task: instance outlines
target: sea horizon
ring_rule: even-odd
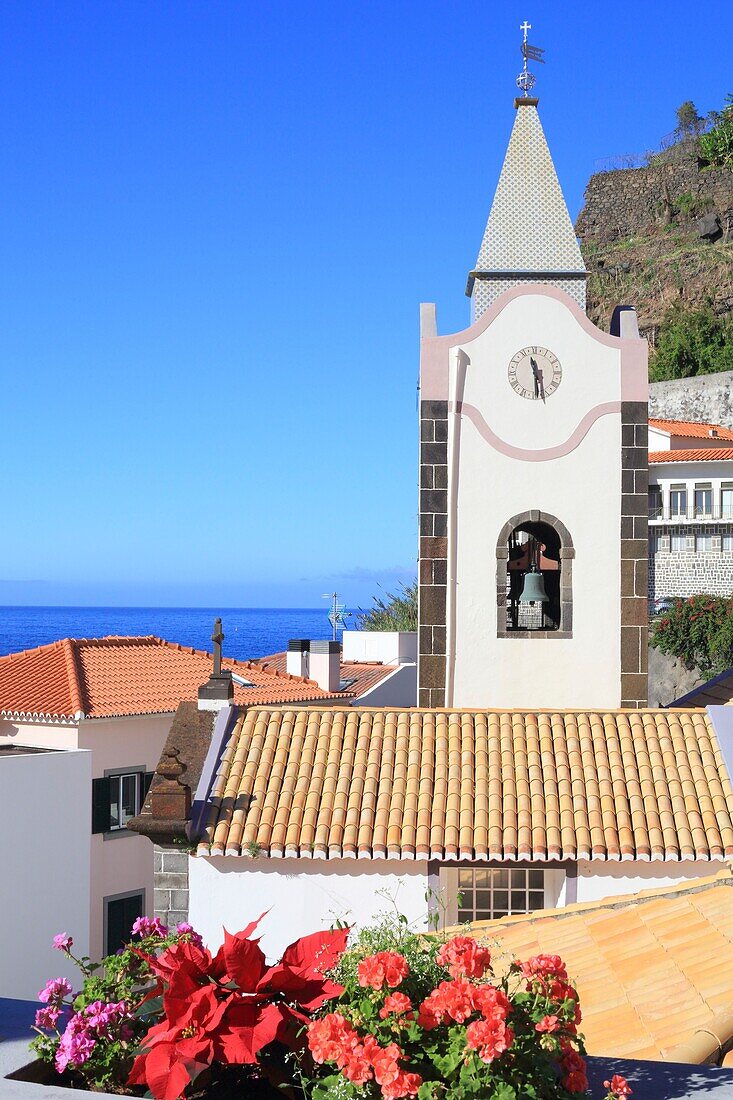
[[[171,642],[207,651],[211,650],[211,637],[215,617],[222,617],[224,635],[223,654],[241,660],[257,658],[286,649],[290,638],[326,639],[333,636],[326,605],[313,608],[276,607],[233,607],[128,605],[0,604],[0,656],[52,643],[66,637],[79,639],[109,636],[156,636]],[[356,627],[358,611],[351,611],[346,627]]]

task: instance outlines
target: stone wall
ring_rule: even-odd
[[[177,848],[160,846],[156,844],[154,848],[154,913],[169,927],[174,927],[177,923],[188,921],[189,903],[189,880],[188,869],[189,857],[188,853]]]
[[[701,593],[728,596],[733,595],[733,551],[722,549],[722,537],[733,535],[733,524],[708,524],[697,526],[673,527],[662,525],[655,528],[650,541],[649,564],[649,600],[671,597],[687,597]],[[696,536],[699,532],[712,536],[712,550],[696,550]],[[686,544],[685,550],[670,551],[670,537],[684,533]]]
[[[717,374],[652,383],[649,390],[649,417],[681,420],[714,422],[733,429],[733,371]]]
[[[665,223],[681,195],[691,195],[700,214],[712,209],[717,213],[723,233],[730,237],[733,233],[733,171],[721,168],[700,170],[696,159],[691,158],[679,163],[654,165],[646,168],[619,170],[594,174],[590,179],[586,188],[583,208],[576,222],[576,231],[584,246],[614,244]]]
[[[445,705],[447,546],[447,460],[448,406],[446,401],[421,401],[419,520],[419,596],[418,705],[422,707],[441,707]]]

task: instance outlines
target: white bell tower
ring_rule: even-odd
[[[538,115],[538,100],[527,95],[515,100],[516,117],[476,264],[467,281],[473,322],[464,332],[438,336],[434,305],[421,306],[420,445],[419,705],[424,706],[522,708],[640,707],[646,705],[647,591],[647,345],[639,336],[634,309],[617,307],[608,333],[594,326],[585,315],[585,267]]]

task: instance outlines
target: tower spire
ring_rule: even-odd
[[[543,50],[528,43],[527,35],[532,26],[526,21],[520,26],[524,36],[520,46],[525,66],[516,80],[524,95],[515,99],[516,117],[474,270],[469,273],[466,293],[471,299],[472,321],[476,321],[503,292],[522,283],[541,282],[561,287],[585,309],[585,283],[587,272],[537,111],[538,99],[529,95],[536,80],[526,65],[530,59],[544,64]]]

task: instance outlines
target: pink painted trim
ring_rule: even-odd
[[[562,457],[573,451],[585,437],[593,424],[603,416],[621,413],[621,402],[606,402],[597,406],[585,414],[578,425],[565,442],[556,446],[537,450],[520,448],[506,442],[496,435],[486,422],[479,410],[472,405],[465,403],[458,403],[458,411],[471,421],[483,439],[496,450],[508,457],[531,462],[547,461]]]
[[[534,294],[556,299],[568,308],[582,328],[599,343],[621,351],[621,396],[624,401],[646,401],[648,396],[647,363],[648,347],[645,339],[614,337],[595,326],[575,300],[558,288],[542,283],[529,283],[505,291],[475,323],[465,330],[450,335],[425,337],[421,342],[421,358],[420,379],[422,400],[448,400],[448,356],[450,348],[469,343],[483,333],[512,301],[524,295]]]

